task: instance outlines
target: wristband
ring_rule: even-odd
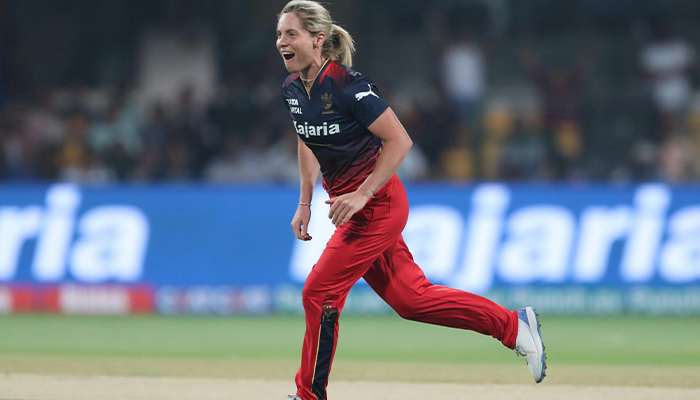
[[[300,206],[305,206],[310,207],[311,205],[311,203],[303,203],[301,202],[297,204]]]
[[[363,189],[371,192],[372,196],[370,197],[374,198],[375,192],[375,191],[369,188],[364,186],[360,186],[359,189]]]

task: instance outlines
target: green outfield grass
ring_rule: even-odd
[[[303,318],[287,316],[259,317],[73,317],[42,315],[0,317],[0,372],[9,373],[189,377],[291,380],[298,368],[304,327]],[[565,318],[543,316],[542,330],[549,358],[547,384],[635,386],[700,387],[700,318],[590,317]],[[334,380],[442,382],[491,384],[512,383],[533,384],[523,360],[492,338],[474,333],[406,321],[396,317],[362,317],[342,316],[340,338],[332,374]]]
[[[161,357],[247,359],[298,359],[304,326],[302,317],[277,316],[273,317],[74,317],[39,315],[0,317],[0,354]],[[700,366],[700,318],[613,317],[599,318],[587,317],[565,318],[544,316],[542,320],[542,330],[550,362],[564,364]],[[339,346],[336,357],[340,360],[402,362],[499,363],[512,361],[513,354],[494,339],[474,333],[406,321],[396,317],[350,317],[341,317]]]

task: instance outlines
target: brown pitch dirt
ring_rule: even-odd
[[[291,381],[197,378],[92,376],[20,374],[8,374],[3,377],[0,386],[0,399],[124,400],[143,400],[147,399],[170,400],[221,400],[240,399],[281,400],[294,389]],[[535,398],[545,400],[605,400],[674,399],[681,400],[700,399],[700,389],[647,387],[578,386],[569,385],[475,384],[341,381],[332,383],[328,388],[329,398],[336,400],[410,400],[429,399],[433,400],[448,399],[509,399],[514,400]]]
[[[344,360],[335,364],[328,389],[331,400],[491,399],[594,400],[700,399],[700,366],[642,366],[550,365],[545,383],[534,385],[524,363],[496,364],[398,363]],[[244,400],[281,400],[294,391],[293,377],[299,362],[291,360],[259,360],[183,358],[154,358],[103,356],[15,355],[0,355],[0,399],[43,400],[140,400],[144,399],[173,400],[207,400],[211,399]]]

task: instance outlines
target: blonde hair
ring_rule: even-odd
[[[286,5],[278,16],[278,19],[284,14],[292,12],[301,20],[303,28],[310,32],[313,36],[321,32],[327,36],[322,48],[322,56],[337,61],[350,68],[352,67],[352,56],[355,51],[355,46],[354,41],[349,33],[344,29],[333,23],[330,14],[326,8],[315,1],[305,0],[292,0]]]

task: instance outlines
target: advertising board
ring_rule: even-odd
[[[32,287],[31,294],[58,285],[151,288],[153,307],[164,314],[190,313],[234,314],[301,311],[300,291],[305,278],[335,229],[327,218],[326,194],[320,188],[315,191],[309,233],[315,238],[308,243],[295,240],[289,224],[296,207],[297,187],[180,185],[79,187],[68,183],[48,186],[0,186],[0,285],[5,288]],[[467,186],[436,184],[407,186],[411,207],[409,220],[403,235],[415,259],[432,282],[486,295],[512,308],[530,304],[561,313],[700,313],[700,187],[647,184],[624,186],[598,185],[510,185],[492,183]],[[348,310],[364,313],[384,312],[388,310],[362,281],[348,300]],[[0,304],[10,304],[16,296],[0,291]]]

